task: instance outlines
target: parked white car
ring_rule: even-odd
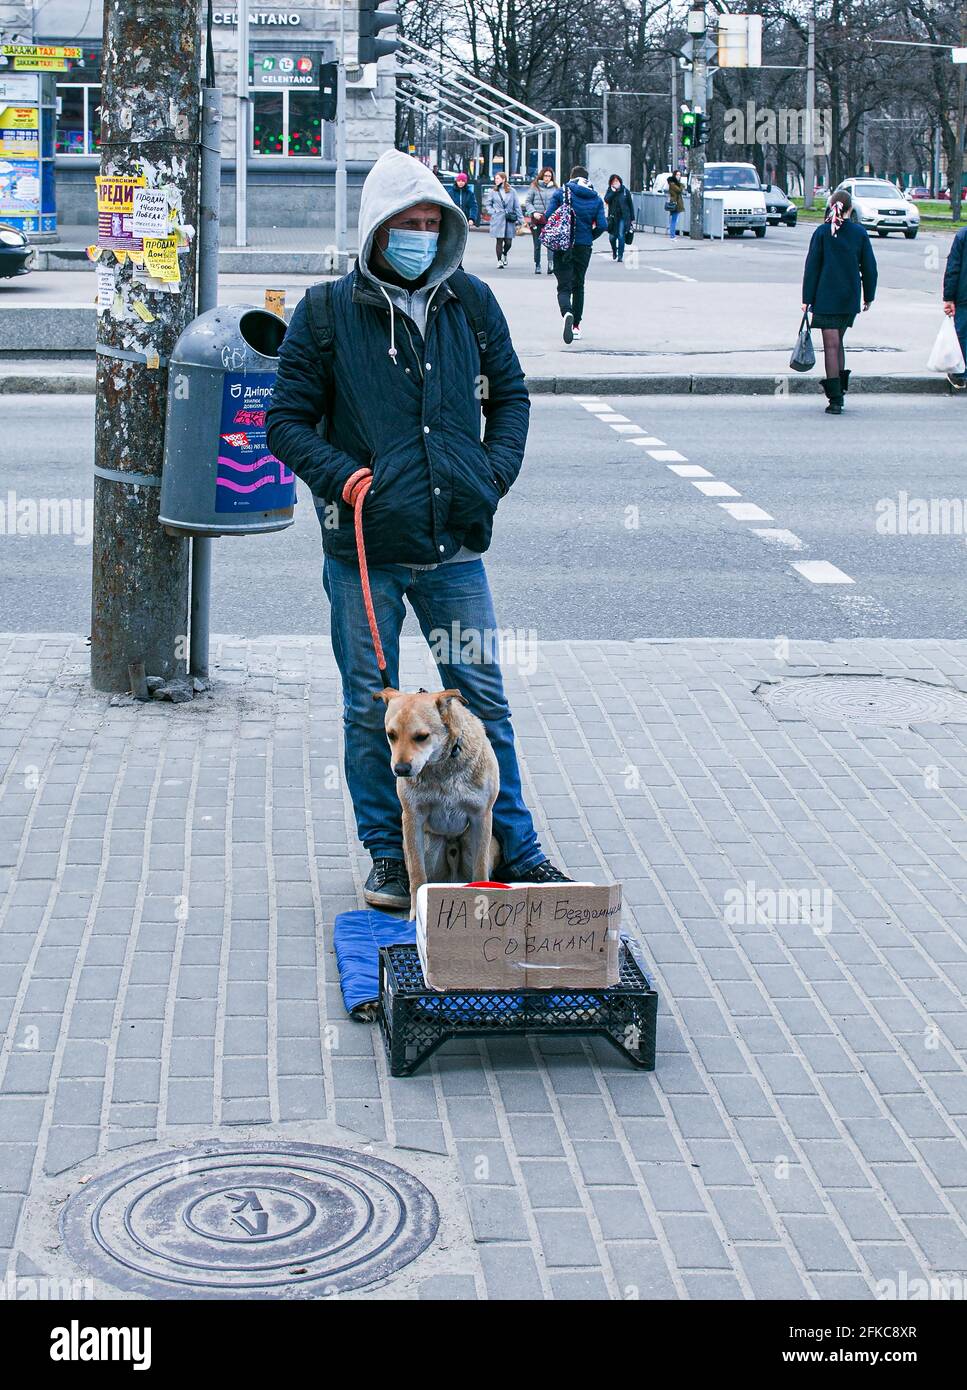
[[[752,230],[757,238],[765,238],[767,227],[767,215],[765,194],[755,165],[741,163],[712,162],[705,165],[704,188],[705,198],[720,198],[724,204],[724,224],[726,235],[732,236],[741,235],[746,230]]]
[[[896,186],[886,180],[867,177],[860,177],[843,180],[834,191],[846,190],[852,199],[856,220],[870,231],[875,230],[880,237],[886,237],[891,232],[902,232],[907,239],[916,239],[920,226],[920,213],[915,204],[904,196]],[[831,193],[827,199],[827,207],[831,198]]]

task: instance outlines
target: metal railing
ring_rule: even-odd
[[[667,194],[647,192],[632,193],[635,212],[636,229],[667,232],[669,214],[665,209]],[[704,203],[704,218],[703,227],[704,235],[714,239],[724,239],[725,234],[724,215],[724,200],[720,198],[705,198]],[[686,197],[684,211],[679,215],[678,230],[680,234],[689,235],[691,218],[690,199]]]

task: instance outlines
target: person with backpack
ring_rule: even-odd
[[[550,199],[557,186],[553,169],[548,166],[540,171],[530,185],[523,203],[523,210],[528,219],[533,241],[535,269],[535,274],[541,274],[541,233],[547,219]],[[553,251],[546,247],[547,274],[553,274]]]
[[[461,171],[456,174],[454,182],[454,190],[451,196],[455,204],[462,211],[470,226],[476,226],[479,220],[479,212],[475,192],[467,174]]]
[[[954,319],[954,324],[963,354],[967,361],[967,228],[962,228],[954,236],[946,262],[943,284],[943,308],[945,313]],[[948,372],[948,380],[955,390],[967,390],[967,374]]]
[[[851,376],[845,365],[844,337],[860,309],[861,288],[863,312],[869,310],[875,296],[877,281],[877,266],[868,234],[860,224],[851,219],[852,199],[845,189],[832,195],[823,223],[812,234],[804,270],[802,289],[802,311],[812,310],[811,327],[822,331],[826,376],[821,383],[828,402],[825,412],[834,415],[842,414]]]
[[[604,199],[608,212],[607,223],[608,233],[612,249],[612,258],[619,263],[623,263],[626,234],[634,229],[634,207],[631,194],[618,173],[609,178],[609,186]]]
[[[487,204],[490,217],[490,233],[495,239],[498,268],[507,268],[507,257],[518,227],[522,223],[523,217],[521,206],[515,191],[503,171],[499,171],[495,174],[493,187],[489,191]]]
[[[483,723],[499,764],[500,788],[494,810],[494,830],[501,844],[503,879],[540,883],[567,881],[542,850],[523,796],[510,712],[491,635],[499,631],[482,556],[490,544],[495,512],[520,471],[528,431],[529,396],[504,316],[486,283],[460,270],[468,235],[467,220],[429,169],[410,156],[394,149],[378,159],[363,184],[358,225],[359,257],[343,278],[312,287],[296,308],[282,345],[267,430],[270,451],[308,484],[318,513],[324,552],[323,584],[330,601],[333,651],[342,682],[346,775],[360,839],[374,861],[363,894],[371,906],[408,909],[410,898],[402,844],[401,811],[384,730],[384,706],[372,698],[381,685],[360,582],[352,502],[368,482],[361,517],[372,599],[390,685],[398,687],[400,631],[408,598],[436,661],[445,688],[458,690]],[[476,634],[475,643],[454,642],[453,633]]]
[[[554,271],[557,281],[558,304],[563,318],[563,339],[566,344],[580,338],[585,296],[585,279],[592,252],[593,241],[605,231],[607,218],[603,201],[589,182],[588,171],[584,166],[575,165],[563,189],[555,190],[550,201],[543,239],[545,244],[554,247]],[[558,211],[562,216],[553,222]]]

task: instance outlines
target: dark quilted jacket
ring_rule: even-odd
[[[412,319],[395,310],[396,364],[390,356],[390,309],[378,287],[356,269],[334,284],[332,299],[334,338],[331,365],[321,360],[308,326],[304,300],[295,310],[282,347],[277,381],[267,421],[269,449],[306,483],[318,501],[338,504],[337,524],[323,527],[325,552],[344,560],[356,560],[352,509],[340,500],[345,480],[360,467],[371,467],[375,480],[362,508],[368,562],[425,565],[447,560],[463,546],[481,553],[489,547],[496,504],[517,478],[526,442],[530,400],[504,317],[489,287],[475,280],[486,310],[487,349],[482,358],[467,315],[444,279],[429,306],[425,343]],[[486,422],[483,443],[480,437],[481,406]],[[324,438],[316,429],[324,421]]]

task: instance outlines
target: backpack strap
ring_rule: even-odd
[[[332,312],[332,301],[333,281],[327,281],[311,286],[307,291],[305,297],[309,329],[318,350],[324,355],[331,354],[334,340],[334,332]]]
[[[481,293],[475,284],[461,267],[452,273],[447,282],[460,303],[461,307],[473,330],[477,341],[481,357],[486,353],[488,343],[484,305]]]

